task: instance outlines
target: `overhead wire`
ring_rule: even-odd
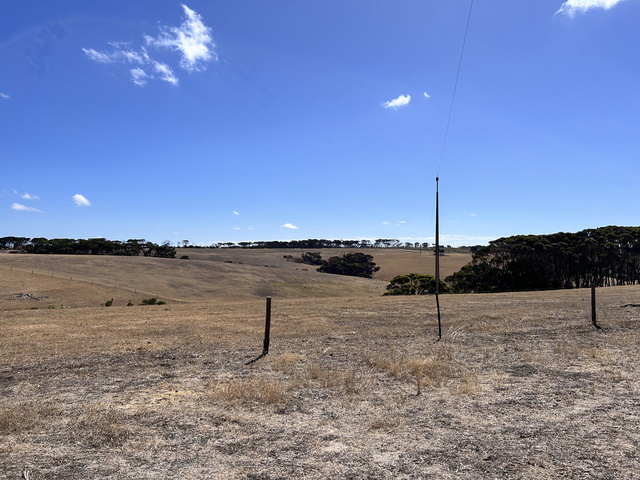
[[[466,42],[473,6],[473,0],[471,0],[462,46],[457,71],[453,93],[448,116],[445,133],[436,176],[439,177],[440,170],[444,154],[453,110],[461,68]]]
[[[466,42],[472,13],[474,0],[471,0],[461,49],[454,86],[445,132],[436,174],[437,179],[440,175],[440,171],[446,146],[448,135],[457,89]],[[433,211],[429,223],[429,231],[433,230]]]

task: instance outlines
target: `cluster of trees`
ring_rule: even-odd
[[[322,265],[322,255],[318,252],[305,252],[299,257],[295,257],[291,255],[287,255],[283,256],[288,260],[291,260],[297,263],[301,263],[311,265]]]
[[[308,239],[307,240],[273,241],[240,242],[236,244],[232,242],[221,242],[212,244],[210,248],[249,248],[253,249],[276,248],[285,248],[290,249],[294,248],[305,249],[340,248],[429,248],[429,242],[401,242],[396,239],[356,240],[337,240],[315,239]],[[182,244],[186,247],[198,248],[183,240]]]
[[[435,294],[436,288],[436,280],[434,276],[415,273],[405,275],[401,275],[394,277],[386,288],[384,295],[416,295]],[[450,293],[451,289],[440,279],[439,293]]]
[[[497,239],[475,252],[471,263],[445,279],[455,291],[460,292],[578,288],[595,286],[632,285],[640,282],[640,227],[627,227],[610,226],[594,229],[588,229],[575,233],[558,233],[547,235],[521,235]]]
[[[368,278],[372,278],[373,273],[380,269],[373,261],[373,256],[358,252],[356,253],[348,253],[341,256],[335,256],[331,257],[327,260],[322,260],[322,265],[316,270],[319,272],[360,277]]]
[[[140,239],[130,239],[125,242],[108,240],[103,238],[81,239],[55,239],[15,237],[2,237],[0,241],[0,249],[12,249],[23,253],[42,254],[98,255],[107,255],[142,256],[169,258],[176,258],[176,248],[166,243],[160,245]]]

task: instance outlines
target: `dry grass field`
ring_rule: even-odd
[[[436,343],[437,326],[434,297],[381,297],[386,282],[328,276],[326,287],[298,264],[257,261],[253,264],[246,258],[175,260],[176,274],[160,279],[162,260],[120,258],[117,269],[100,258],[85,257],[86,266],[57,260],[0,257],[0,478],[61,479],[109,478],[262,479],[497,479],[640,479],[640,379],[639,358],[640,286],[597,289],[599,331],[590,324],[589,290],[442,296],[443,340]],[[95,303],[120,296],[109,293],[136,287],[143,278],[155,283],[144,287],[144,298],[164,287],[168,305],[99,307]],[[261,353],[265,303],[257,290],[272,285],[274,290],[270,354],[257,362],[244,365]],[[188,283],[181,270],[191,262],[209,262],[215,275]],[[72,308],[47,308],[44,300],[9,300],[16,290],[54,297]],[[207,292],[213,279],[221,290],[225,280],[239,290],[243,284],[252,294]],[[24,263],[12,271],[8,262],[30,262],[40,271],[31,275]],[[303,291],[305,285],[320,293],[316,297]],[[296,279],[301,283],[294,288],[286,285]],[[119,275],[114,289],[111,275]]]
[[[382,295],[390,279],[399,274],[418,273],[434,274],[434,255],[410,250],[368,250],[381,270],[374,275],[374,280],[318,273],[313,266],[286,261],[284,255],[300,256],[300,250],[272,249],[259,250],[221,249],[179,249],[177,257],[188,255],[190,260],[135,257],[43,255],[29,255],[0,253],[0,309],[24,308],[24,302],[14,300],[22,292],[31,294],[41,299],[36,303],[31,302],[30,307],[66,306],[77,307],[99,306],[112,298],[114,306],[124,306],[131,302],[137,305],[144,298],[155,297],[171,303],[188,302],[235,301],[262,298],[269,296],[276,298],[311,298],[345,296]],[[442,278],[456,271],[471,260],[470,254],[454,254],[441,258]],[[352,251],[347,249],[321,250],[323,258]]]

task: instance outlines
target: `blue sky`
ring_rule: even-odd
[[[446,143],[445,136],[470,2],[417,0],[289,1],[112,1],[106,2],[21,0],[0,5],[0,236],[169,240],[206,245],[214,242],[319,238],[396,238],[406,241],[434,241],[435,176],[440,176],[441,243],[455,245],[482,244],[500,236],[576,231],[603,225],[639,225],[640,0],[598,0],[474,1]]]

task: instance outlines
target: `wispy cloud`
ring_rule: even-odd
[[[425,99],[427,99],[431,98],[430,95],[428,95],[425,91],[423,94]]]
[[[111,54],[107,54],[97,51],[93,49],[88,49],[82,48],[82,51],[92,60],[98,63],[112,63],[116,61],[117,55],[113,53]]]
[[[174,75],[173,70],[167,65],[163,63],[154,62],[154,71],[158,74],[160,79],[169,83],[176,86],[179,82],[178,78]]]
[[[144,70],[138,67],[130,70],[134,84],[138,85],[139,86],[145,86],[148,80],[147,79],[152,77],[147,74]]]
[[[75,202],[77,206],[85,207],[86,206],[91,206],[91,203],[87,198],[80,194],[75,194],[72,198],[74,202]]]
[[[35,195],[31,195],[28,193],[23,193],[25,194],[21,195],[21,198],[31,200],[37,200],[41,199],[39,197]]]
[[[11,204],[11,209],[18,211],[26,211],[33,212],[46,213],[41,210],[37,209],[33,207],[29,207],[21,204],[15,203]]]
[[[397,109],[404,106],[408,105],[411,99],[410,95],[401,95],[395,99],[386,102],[382,104],[383,108],[390,108]]]
[[[291,229],[298,229],[298,227],[290,223],[285,223],[287,224],[281,225],[281,227]]]
[[[211,37],[211,29],[202,22],[201,16],[183,4],[185,20],[179,27],[160,27],[160,36],[154,37],[147,35],[142,36],[146,45],[153,48],[177,51],[181,54],[179,66],[189,72],[204,70],[206,61],[217,60],[217,55],[214,50],[215,45]],[[146,48],[142,45],[138,49],[132,48],[129,42],[108,42],[113,49],[109,52],[98,51],[92,48],[81,48],[88,58],[98,63],[109,64],[138,65],[130,71],[133,83],[138,86],[145,86],[151,79],[159,79],[175,86],[179,84],[179,79],[170,65],[157,61],[150,56]]]
[[[560,8],[555,14],[563,14],[573,18],[578,13],[583,13],[592,8],[601,8],[608,10],[623,0],[567,0],[562,4]]]
[[[238,212],[234,210],[233,213],[236,215],[240,215],[239,212]]]
[[[0,93],[0,98],[6,99],[10,99],[10,96],[1,92]]]
[[[401,226],[407,222],[405,221],[397,221],[395,222],[385,221],[380,222],[384,225],[390,225]]]
[[[147,45],[181,52],[182,56],[180,63],[181,68],[190,71],[196,71],[205,69],[201,62],[207,62],[213,58],[217,60],[217,56],[212,49],[216,47],[210,35],[211,29],[202,23],[201,16],[183,4],[182,6],[184,10],[186,17],[185,21],[178,27],[161,27],[161,35],[156,38],[149,36],[145,36],[145,40]]]

